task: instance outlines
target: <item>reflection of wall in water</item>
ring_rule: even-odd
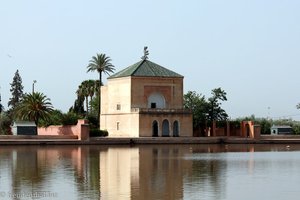
[[[100,187],[101,199],[130,199],[134,200],[147,199],[170,199],[174,200],[183,198],[183,177],[192,172],[192,163],[184,159],[184,155],[189,152],[189,148],[181,148],[169,145],[156,147],[150,146],[142,146],[138,148],[113,148],[109,148],[105,151],[100,151]]]
[[[43,171],[38,164],[38,162],[37,151],[33,148],[28,147],[28,148],[22,150],[22,151],[18,150],[14,150],[12,153],[12,161],[13,159],[12,166],[12,186],[11,191],[12,191],[17,194],[23,192],[32,188],[38,185],[44,181],[44,177],[42,175]]]
[[[138,148],[110,148],[106,151],[100,151],[100,187],[101,199],[113,199],[115,200],[120,199],[124,200],[127,199],[131,199],[132,188],[137,188],[139,172],[139,152]]]

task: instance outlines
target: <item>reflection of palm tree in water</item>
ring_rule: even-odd
[[[99,199],[100,197],[100,168],[99,170],[100,157],[99,150],[92,147],[82,147],[80,148],[81,154],[81,165],[76,167],[80,167],[80,169],[75,169],[75,179],[77,184],[76,185],[81,194],[84,194],[88,192],[86,191],[90,191],[87,196],[88,196],[87,199]]]
[[[50,169],[44,165],[44,163],[38,160],[38,153],[36,148],[24,147],[16,150],[14,156],[14,160],[12,163],[12,194],[21,195],[25,190],[29,194],[34,194],[35,190],[44,184],[47,176],[44,176],[50,173]]]
[[[99,150],[88,147],[78,147],[62,148],[40,147],[14,147],[14,151],[10,150],[10,158],[6,160],[13,160],[11,169],[12,169],[11,177],[12,187],[11,194],[21,195],[24,194],[32,194],[40,192],[46,190],[40,188],[48,188],[47,180],[52,173],[58,176],[54,170],[55,166],[59,165],[68,166],[68,171],[67,175],[70,175],[71,180],[75,179],[78,190],[80,194],[85,194],[87,190],[92,192],[89,196],[95,197],[95,199],[99,198],[100,194],[99,190],[100,186],[99,179],[100,181],[99,164]],[[47,192],[57,193],[55,191],[50,191],[46,189]]]

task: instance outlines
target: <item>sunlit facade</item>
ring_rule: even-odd
[[[110,136],[145,137],[168,137],[193,136],[192,123],[192,112],[183,108],[183,76],[165,68],[146,59],[143,60],[122,70],[108,78],[107,85],[102,87],[101,92],[101,104],[100,127],[103,130],[107,130]]]

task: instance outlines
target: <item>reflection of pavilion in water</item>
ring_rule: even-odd
[[[25,192],[29,190],[38,188],[48,191],[51,184],[54,191],[58,193],[60,199],[66,197],[75,199],[81,194],[80,198],[93,199],[173,199],[179,199],[188,198],[189,194],[197,194],[199,198],[207,190],[211,190],[218,191],[214,199],[223,199],[226,185],[227,162],[223,159],[215,159],[215,154],[211,153],[237,151],[242,147],[238,145],[199,145],[188,146],[162,145],[148,145],[136,147],[104,147],[94,146],[42,147],[30,146],[3,148],[0,151],[0,169],[4,164],[11,165],[5,176],[11,179],[11,184],[5,184],[6,189],[3,186],[3,171],[0,171],[0,183],[2,191],[12,191],[16,193]],[[251,174],[255,166],[254,159],[248,160],[232,164],[245,165]],[[64,188],[65,180],[71,181],[72,185],[67,187],[76,188],[73,194],[67,194]],[[252,152],[256,150],[250,144],[248,148],[245,147],[243,151]],[[52,186],[58,182],[61,186]],[[187,157],[192,156],[192,160]]]
[[[182,149],[175,146],[158,146],[157,148],[152,146],[145,146],[137,148],[111,148],[106,152],[100,152],[100,182],[101,198],[106,199],[183,199],[183,177],[191,172],[192,164],[183,159],[184,154],[188,153],[189,149]]]

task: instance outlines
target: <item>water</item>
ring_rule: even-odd
[[[299,199],[300,193],[299,187],[300,183],[300,145],[293,144],[289,146],[285,145],[150,145],[129,147],[125,146],[6,146],[0,147],[0,199],[106,199],[121,200],[132,199],[141,200],[154,199],[166,199],[174,200],[185,199],[226,200],[281,199]]]

